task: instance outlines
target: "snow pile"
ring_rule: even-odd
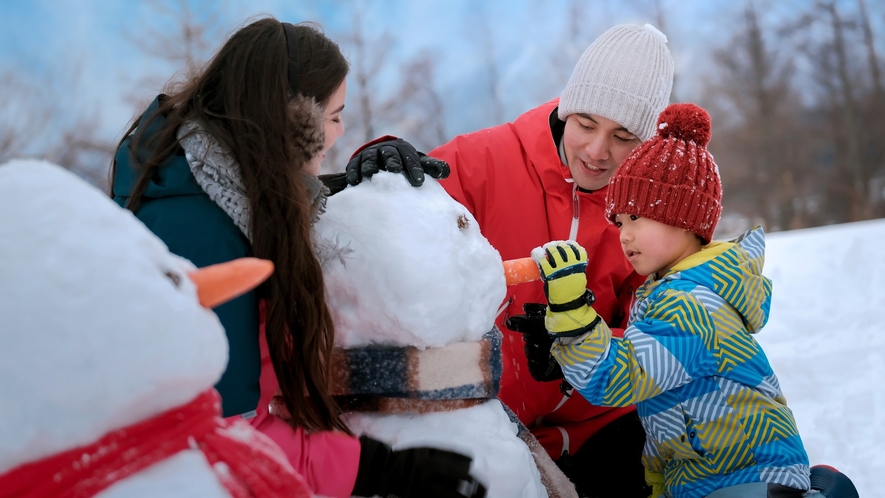
[[[343,347],[355,347],[372,343],[437,347],[460,341],[476,341],[491,329],[498,308],[505,296],[506,288],[500,256],[481,234],[477,223],[468,210],[450,198],[436,180],[429,177],[421,188],[409,187],[402,175],[382,172],[355,188],[350,188],[328,199],[328,209],[316,226],[317,236],[340,249],[341,257],[326,262],[323,267],[329,306],[335,318],[337,340]]]
[[[769,358],[793,412],[812,464],[826,463],[839,469],[853,479],[861,497],[881,495],[882,483],[876,473],[885,466],[885,314],[885,220],[870,221],[772,234],[767,236],[767,256],[763,273],[773,280],[773,297],[770,321],[756,337]]]

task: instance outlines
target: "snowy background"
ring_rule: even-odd
[[[840,469],[853,480],[862,498],[885,496],[884,485],[876,476],[885,469],[885,311],[885,249],[885,220],[870,221],[768,234],[764,274],[773,280],[773,299],[770,321],[757,336],[771,362],[795,417],[812,464],[826,463]]]

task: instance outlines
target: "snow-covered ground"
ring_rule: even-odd
[[[771,362],[794,414],[812,464],[825,463],[840,469],[854,481],[861,497],[885,496],[885,484],[875,476],[885,469],[885,220],[870,221],[777,233],[767,235],[767,255],[763,273],[774,281],[771,319],[757,336]]]

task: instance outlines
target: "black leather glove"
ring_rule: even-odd
[[[444,161],[427,156],[419,152],[410,144],[401,138],[397,138],[373,144],[367,147],[355,155],[348,163],[345,170],[347,184],[356,185],[369,178],[380,170],[404,174],[411,185],[417,187],[422,185],[426,174],[437,179],[447,178],[450,172],[449,165]]]
[[[366,436],[360,436],[361,450],[357,478],[352,495],[368,497],[378,495],[383,497],[394,496],[401,498],[482,498],[486,496],[486,488],[468,473],[472,458],[460,454],[444,450],[423,447],[393,451],[388,445]]]
[[[328,174],[318,175],[317,177],[330,191],[329,196],[333,195],[345,189],[348,185],[345,177],[345,173],[335,173],[333,174]]]
[[[551,354],[550,350],[554,340],[549,334],[545,326],[545,319],[546,305],[538,303],[524,303],[523,308],[525,315],[515,315],[508,318],[505,323],[508,329],[523,333],[524,349],[528,362],[529,370],[532,377],[539,382],[547,382],[559,380],[564,378],[561,368]]]

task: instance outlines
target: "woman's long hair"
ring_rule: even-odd
[[[340,410],[329,393],[330,359],[334,338],[333,324],[325,300],[322,270],[311,246],[311,203],[302,180],[302,170],[309,160],[304,152],[295,148],[293,119],[294,105],[287,78],[289,57],[283,25],[274,18],[264,18],[251,23],[238,31],[225,43],[200,74],[174,89],[160,103],[159,112],[141,119],[151,120],[160,114],[166,118],[166,126],[149,140],[150,157],[137,166],[141,171],[126,208],[135,211],[151,179],[165,159],[176,152],[179,146],[176,132],[185,121],[199,120],[208,132],[230,151],[240,166],[251,211],[252,248],[254,256],[271,260],[275,266],[274,274],[258,289],[259,296],[266,300],[266,335],[274,367],[292,425],[310,430],[349,430],[339,417]],[[296,26],[297,44],[298,92],[324,105],[346,77],[348,66],[337,45],[311,24],[300,24]],[[133,152],[147,138],[135,135],[131,144]],[[123,138],[133,133],[139,123],[135,122]],[[112,165],[111,176],[116,175],[116,160]]]

